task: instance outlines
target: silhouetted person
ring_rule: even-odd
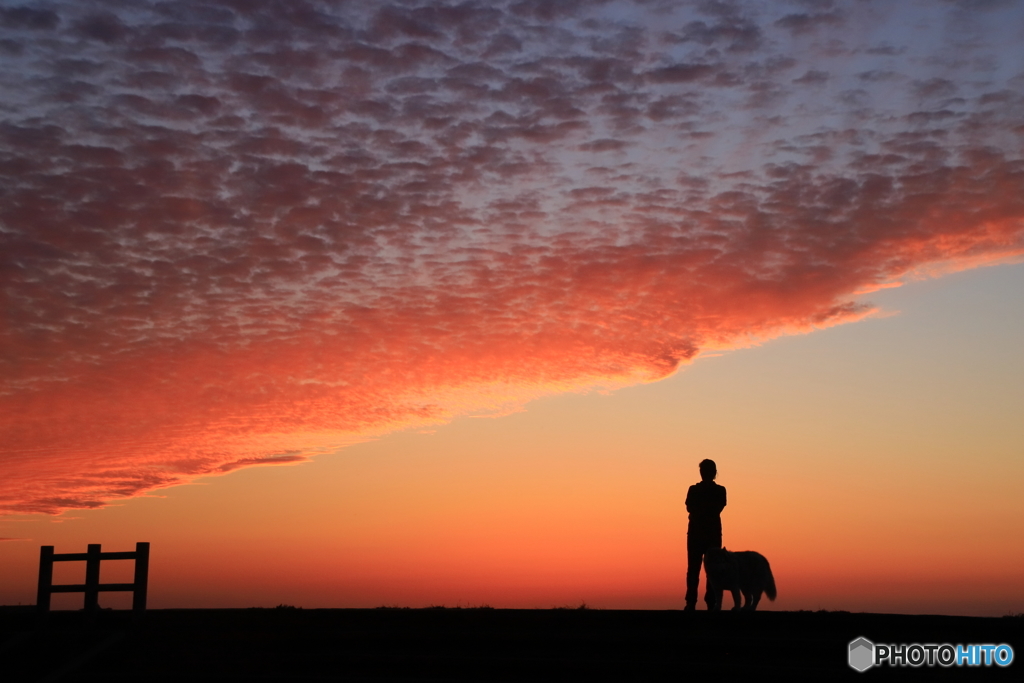
[[[687,548],[688,564],[686,580],[687,586],[685,601],[687,610],[695,610],[701,569],[705,553],[710,550],[722,548],[722,528],[720,515],[726,504],[726,489],[714,482],[717,472],[716,464],[708,458],[698,463],[702,481],[689,487],[685,502],[689,517],[687,537]],[[705,577],[705,603],[710,608],[714,601]]]

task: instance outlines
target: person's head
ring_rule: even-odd
[[[709,459],[705,459],[699,463],[699,469],[703,481],[712,481],[716,478],[717,472],[717,468],[715,462]]]

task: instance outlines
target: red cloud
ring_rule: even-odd
[[[811,31],[790,17],[703,17],[694,7],[656,18],[670,33],[655,40],[638,5],[637,27],[581,5],[543,29],[533,24],[537,10],[456,11],[433,4],[372,15],[354,9],[301,13],[268,3],[265,16],[236,15],[227,5],[172,25],[156,15],[105,16],[68,2],[46,24],[61,37],[41,47],[29,73],[10,72],[12,118],[0,127],[0,282],[4,299],[0,322],[0,510],[56,513],[248,466],[291,463],[388,430],[514,407],[541,395],[657,380],[702,351],[858,319],[869,311],[851,297],[918,270],[967,267],[1024,253],[1024,175],[1019,142],[1021,102],[1007,83],[928,86],[928,96],[964,95],[929,103],[919,87],[894,105],[885,82],[857,78],[869,69],[849,57],[778,53],[790,34]],[[711,93],[691,81],[727,73]],[[932,73],[913,73],[907,83],[940,83]],[[815,36],[836,29],[834,21],[813,20]],[[73,49],[79,81],[63,79]],[[637,45],[663,46],[665,53],[643,56]]]

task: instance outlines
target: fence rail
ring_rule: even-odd
[[[99,593],[113,591],[133,591],[132,611],[143,612],[146,606],[148,584],[149,542],[138,542],[135,551],[109,552],[101,552],[101,544],[88,544],[86,553],[72,553],[56,554],[53,546],[41,546],[37,600],[37,611],[48,612],[50,607],[52,593],[80,592],[85,594],[84,608],[89,611],[99,610]],[[134,582],[101,584],[99,580],[100,576],[100,563],[104,560],[135,560]],[[86,578],[84,584],[75,584],[53,585],[53,563],[64,561],[86,561]]]

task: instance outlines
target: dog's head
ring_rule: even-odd
[[[712,567],[722,566],[730,564],[732,553],[723,547],[724,548],[718,548],[707,551],[705,555],[705,564]]]

